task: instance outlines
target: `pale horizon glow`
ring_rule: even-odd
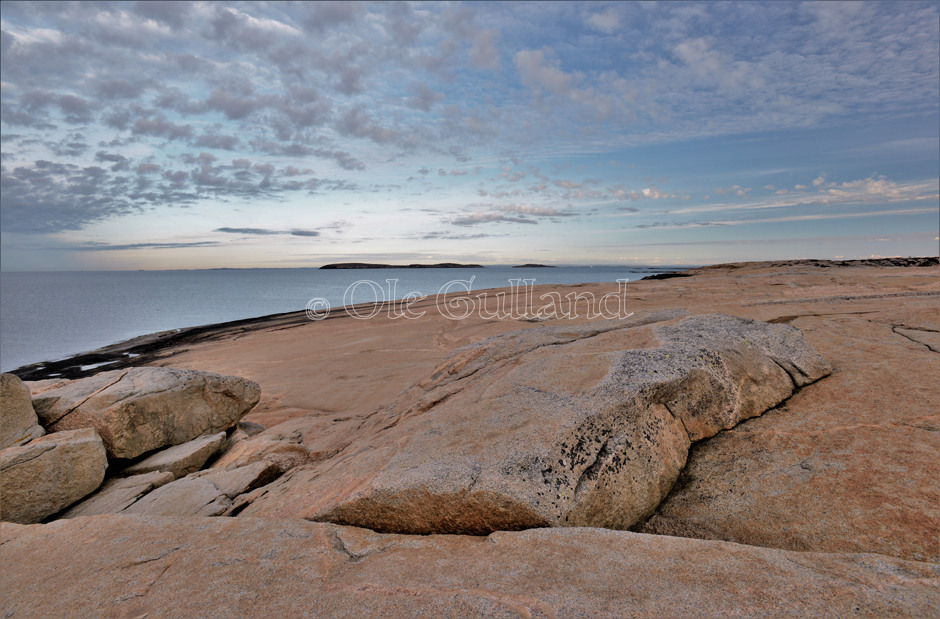
[[[683,2],[261,3],[145,2],[2,4],[2,175],[0,203],[0,266],[4,271],[315,267],[334,262],[596,265],[692,265],[751,260],[937,255],[940,222],[940,2]]]

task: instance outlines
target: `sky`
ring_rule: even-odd
[[[3,270],[139,269],[305,267],[345,261],[665,265],[775,259],[937,255],[940,226],[940,2],[513,2],[249,3],[145,2],[2,2],[2,66],[0,264]]]

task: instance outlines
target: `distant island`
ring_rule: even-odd
[[[398,268],[485,268],[481,265],[477,264],[466,264],[448,263],[426,264],[395,265],[385,264],[357,263],[336,263],[321,266],[320,269],[375,269]]]
[[[519,265],[514,266],[511,268],[555,268],[554,265],[546,265],[542,264],[528,263],[529,264]]]

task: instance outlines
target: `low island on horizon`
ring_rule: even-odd
[[[485,268],[481,265],[475,264],[442,263],[430,264],[420,264],[398,265],[386,264],[364,263],[334,263],[324,265],[318,268],[325,270],[354,269],[380,269],[403,268]]]

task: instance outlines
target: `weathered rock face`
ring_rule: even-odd
[[[876,552],[913,560],[940,562],[940,415],[936,410],[940,356],[926,345],[900,334],[898,324],[912,325],[908,330],[931,335],[940,331],[936,298],[906,302],[904,308],[855,303],[850,308],[826,307],[830,315],[819,316],[820,311],[796,311],[786,306],[787,320],[793,320],[834,367],[831,377],[795,395],[770,415],[755,418],[694,447],[675,488],[641,530],[645,532],[715,539],[797,550],[856,552]]]
[[[644,318],[530,329],[505,334],[456,350],[427,381],[416,386],[371,420],[372,432],[323,465],[296,470],[245,509],[244,515],[298,516],[390,532],[486,534],[492,531],[551,526],[591,526],[625,529],[648,517],[669,491],[685,462],[690,443],[714,434],[783,401],[795,388],[828,374],[829,367],[795,328],[718,315],[696,316],[677,321],[683,312],[667,311]]]
[[[49,434],[21,446],[10,447],[0,452],[0,520],[22,523],[35,523],[59,511],[92,492],[102,484],[107,466],[106,454],[101,440],[93,429],[88,428]]]
[[[173,474],[169,472],[155,471],[125,478],[116,478],[108,480],[95,492],[61,514],[61,518],[71,518],[121,512],[147,493],[174,480]]]
[[[299,521],[209,518],[181,520],[113,515],[28,526],[0,525],[0,564],[5,565],[0,612],[5,616],[215,616],[219,614],[248,617],[309,615],[314,616],[602,617],[837,616],[936,616],[940,586],[939,566],[870,554],[832,554],[793,552],[716,542],[583,528],[551,529],[495,533],[487,537],[382,535],[362,529]],[[34,595],[36,591],[55,591],[55,595]]]
[[[198,472],[165,485],[146,495],[136,502],[123,510],[127,513],[175,517],[180,518],[194,516],[216,516],[227,515],[233,508],[233,499],[274,480],[280,473],[276,465],[266,462],[256,462],[247,466],[225,470],[211,470]]]
[[[226,440],[226,432],[221,432],[214,434],[202,436],[187,442],[160,451],[123,469],[119,474],[123,476],[133,476],[154,471],[163,471],[171,473],[175,479],[183,477],[200,469],[206,461],[220,449]]]
[[[212,464],[212,468],[219,469],[238,467],[260,461],[264,461],[275,465],[283,473],[291,469],[311,462],[310,454],[306,448],[299,444],[300,440],[279,439],[263,433],[250,438],[244,439],[238,442]]]
[[[29,388],[16,376],[8,373],[2,373],[0,377],[0,449],[22,444],[44,435],[45,431],[38,423],[38,419],[32,405]]]
[[[233,424],[256,405],[260,397],[260,389],[257,383],[240,378],[190,370],[140,367],[127,370],[115,370],[45,389],[35,394],[33,404],[42,424],[52,431],[89,427],[95,428],[103,440],[109,456],[115,458],[132,458],[161,447],[185,442],[204,434],[218,432]]]

